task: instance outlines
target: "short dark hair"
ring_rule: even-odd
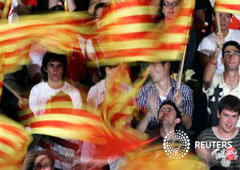
[[[43,150],[35,152],[34,152],[32,157],[31,158],[31,159],[28,165],[26,165],[26,170],[33,170],[34,168],[34,164],[37,157],[41,155],[46,155],[50,160],[52,164],[52,167],[54,167],[55,160],[51,154],[50,154],[49,150]]]
[[[45,82],[48,80],[48,76],[46,71],[47,69],[47,64],[52,61],[57,61],[63,64],[63,72],[62,79],[64,79],[66,74],[67,66],[67,60],[66,55],[58,54],[50,52],[48,52],[44,55],[41,68],[42,77]]]
[[[232,95],[228,95],[224,97],[220,100],[218,107],[219,114],[220,113],[221,113],[223,109],[225,109],[231,111],[238,112],[239,115],[240,113],[240,99],[237,97]]]
[[[174,102],[170,100],[167,100],[165,101],[161,104],[159,109],[158,112],[159,114],[160,109],[165,105],[167,104],[170,105],[175,109],[176,113],[176,118],[180,118],[181,120],[181,113],[178,108]]]
[[[234,41],[226,41],[228,42],[224,43],[222,50],[222,57],[224,57],[224,52],[226,48],[226,47],[231,46],[235,46],[239,51],[240,53],[240,46],[238,42]]]

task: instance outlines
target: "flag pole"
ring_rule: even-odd
[[[7,83],[3,82],[3,85],[16,97],[19,101],[21,98],[21,97],[15,90],[10,87]]]
[[[217,24],[218,33],[221,33],[220,18],[218,11],[216,14]]]
[[[182,61],[181,59],[180,68],[178,74],[177,87],[178,92],[180,89],[181,82],[182,78],[183,70],[185,59],[186,54],[187,44],[184,46]],[[189,33],[191,28],[190,27],[187,33],[187,41],[188,39],[187,43],[189,41]],[[189,20],[189,24],[191,22],[192,18],[191,16],[191,19],[187,19]],[[186,0],[185,2],[187,2]]]

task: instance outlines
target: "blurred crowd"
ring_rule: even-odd
[[[240,170],[240,84],[239,76],[240,70],[240,15],[223,12],[215,12],[214,8],[215,0],[196,0],[192,25],[190,29],[183,70],[183,76],[180,83],[176,78],[181,65],[179,61],[161,61],[153,63],[140,61],[128,63],[128,73],[132,83],[141,78],[143,72],[149,68],[149,75],[134,97],[137,109],[136,114],[131,115],[131,119],[126,124],[127,128],[132,128],[143,134],[147,134],[149,139],[153,139],[150,145],[161,144],[168,133],[175,130],[180,130],[186,133],[190,139],[190,147],[191,153],[196,154],[207,167],[219,170],[223,169]],[[28,106],[35,117],[43,116],[52,112],[54,108],[62,108],[61,103],[53,103],[57,101],[64,102],[65,107],[76,109],[87,107],[94,111],[101,109],[109,93],[107,89],[109,81],[113,81],[117,74],[122,71],[122,64],[116,65],[110,64],[90,66],[86,64],[86,60],[97,60],[99,52],[96,51],[98,38],[86,39],[78,35],[79,44],[81,51],[64,55],[48,51],[41,44],[33,43],[29,54],[30,63],[22,66],[21,70],[4,75],[2,95],[0,102],[1,112],[15,121],[20,122],[18,113]],[[65,139],[46,135],[40,135],[34,134],[32,142],[29,146],[23,165],[23,170],[57,169],[69,170],[100,169],[124,169],[124,156],[112,155],[106,160],[102,161],[94,157],[97,151],[95,144],[85,141]],[[87,11],[94,19],[97,24],[105,8],[110,4],[112,0],[12,0],[7,16],[9,25],[16,22],[23,16],[50,13],[61,11],[74,12]],[[180,11],[180,2],[186,0],[139,0],[149,4],[153,19],[157,22],[162,22],[162,28],[167,27]],[[131,92],[134,87],[127,83],[122,82],[117,85],[117,92],[127,94]],[[4,6],[8,1],[0,0],[0,17],[3,13]],[[217,142],[231,142],[229,146],[218,147]],[[195,146],[195,141],[208,143],[201,147]],[[126,0],[116,0],[117,4]],[[158,15],[154,15],[157,11]]]

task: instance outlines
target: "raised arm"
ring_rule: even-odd
[[[224,41],[224,38],[222,33],[217,33],[216,39],[217,45],[217,47],[214,54],[209,58],[209,61],[206,66],[204,71],[203,80],[203,84],[205,89],[208,89],[210,86],[212,82],[213,78],[213,77],[215,74],[216,69],[217,65],[217,62],[220,51],[221,52]]]

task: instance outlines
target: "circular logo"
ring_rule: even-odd
[[[166,136],[164,138],[163,145],[164,151],[165,149],[166,154],[172,158],[177,159],[179,159],[185,156],[188,152],[190,148],[190,141],[186,133],[180,130],[173,130],[169,132],[168,132]]]

